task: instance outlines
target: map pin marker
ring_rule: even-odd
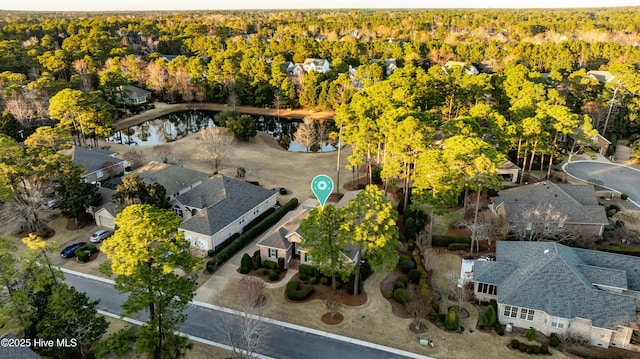
[[[325,175],[318,175],[312,180],[311,184],[311,188],[314,194],[319,201],[322,208],[323,208],[327,200],[333,189],[333,181],[329,176]]]

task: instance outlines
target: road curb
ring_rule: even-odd
[[[98,281],[109,284],[113,285],[116,283],[113,280],[85,273],[68,269],[61,267],[57,267],[64,273],[66,273]]]

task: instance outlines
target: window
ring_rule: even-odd
[[[268,257],[271,258],[278,258],[278,253],[277,249],[268,248]]]
[[[183,215],[183,212],[181,208],[177,205],[175,205],[173,209],[173,212],[180,217],[184,216]]]
[[[103,170],[98,170],[97,172],[96,170],[96,175],[97,179],[99,179],[104,176],[104,174]]]
[[[534,316],[535,311],[530,309],[522,309],[520,314],[520,318],[521,320],[525,320],[532,321]]]
[[[304,254],[304,262],[310,262],[309,255],[306,251]]]
[[[551,327],[560,329],[564,328],[564,324],[562,320],[559,318],[554,318],[551,323]]]
[[[259,207],[255,207],[253,211],[253,213],[254,215],[259,213]]]
[[[504,315],[506,317],[516,318],[519,308],[517,307],[509,306],[505,306]]]
[[[245,223],[245,218],[243,215],[241,218],[240,216],[239,223],[241,225]]]
[[[478,288],[478,293],[483,293],[491,295],[496,295],[497,293],[497,289],[496,285],[484,283],[479,283]]]

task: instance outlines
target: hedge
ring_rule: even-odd
[[[446,247],[452,243],[465,243],[469,245],[471,244],[471,238],[469,237],[450,236],[442,235],[432,235],[432,246],[437,247]]]
[[[262,262],[263,266],[263,267],[271,270],[275,270],[278,267],[276,262],[270,260],[266,260]]]
[[[640,257],[640,248],[634,248],[615,246],[598,246],[600,247],[595,248],[600,251],[604,251],[606,252],[620,254],[633,256]]]
[[[236,253],[262,233],[267,229],[276,223],[298,204],[298,200],[294,198],[279,208],[273,213],[268,216],[262,221],[238,237],[225,248],[216,254],[207,264],[207,269],[211,271],[227,261]]]
[[[399,266],[402,272],[406,274],[408,274],[408,272],[414,269],[416,269],[416,264],[413,260],[409,259],[410,260],[405,260],[399,263]]]
[[[300,264],[299,269],[299,273],[307,276],[308,277],[314,277],[317,271],[315,267],[311,265],[305,264]]]
[[[541,354],[545,355],[548,354],[548,346],[544,344],[540,345],[532,345],[518,341],[517,339],[512,339],[509,346],[514,350],[518,350],[524,353],[533,354]]]
[[[275,208],[271,207],[252,220],[246,225],[243,227],[242,232],[243,233],[245,232],[256,225],[263,220],[268,216],[274,212],[275,212]]]
[[[213,257],[217,254],[221,252],[228,246],[232,243],[239,237],[240,237],[240,233],[235,233],[225,240],[214,249],[212,249],[208,250],[208,255],[209,257]]]
[[[460,250],[468,250],[470,249],[470,245],[465,243],[452,243],[447,246],[448,251],[449,250],[453,250],[451,251]]]
[[[286,294],[289,300],[300,301],[306,299],[310,295],[311,295],[314,289],[312,284],[300,285],[300,281],[290,281],[286,287]]]

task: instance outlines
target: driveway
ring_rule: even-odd
[[[612,163],[597,161],[575,161],[568,165],[564,164],[563,169],[571,176],[587,182],[601,186],[618,192],[627,194],[629,199],[637,205],[640,201],[640,186],[637,185],[640,183],[640,170],[626,166]]]

